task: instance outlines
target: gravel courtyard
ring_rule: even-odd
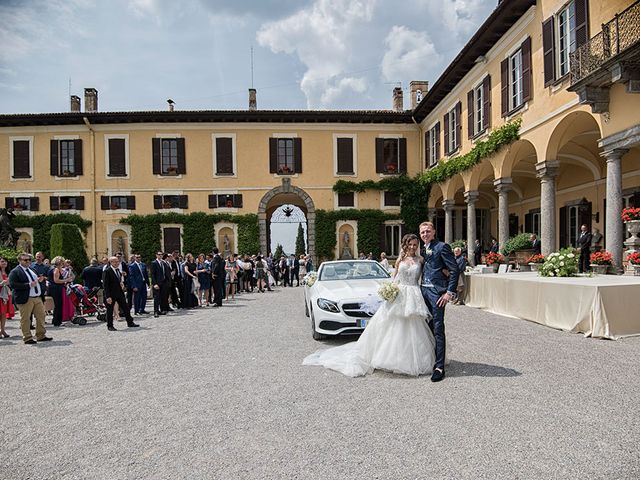
[[[635,479],[640,477],[640,337],[614,341],[595,340],[460,306],[447,307],[447,326],[451,360],[445,381],[434,385],[427,377],[407,378],[380,372],[354,380],[321,368],[300,366],[303,358],[318,348],[336,345],[338,341],[313,342],[302,305],[303,288],[291,288],[272,293],[243,295],[219,309],[208,308],[157,318],[138,318],[141,328],[133,330],[118,322],[119,332],[108,332],[102,322],[47,330],[55,341],[35,346],[22,345],[17,321],[7,322],[11,339],[0,340],[1,371],[0,376],[0,478],[5,479],[424,479]]]

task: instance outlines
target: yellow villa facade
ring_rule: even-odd
[[[401,89],[394,90],[394,108],[386,111],[258,111],[253,90],[248,111],[99,112],[97,90],[85,89],[85,111],[80,111],[80,99],[72,96],[70,113],[0,115],[0,170],[6,177],[0,188],[6,206],[17,206],[22,215],[69,211],[93,222],[86,236],[88,254],[102,255],[129,248],[132,230],[119,219],[133,213],[143,215],[161,211],[258,214],[261,250],[268,251],[270,215],[284,203],[301,207],[308,221],[308,253],[315,254],[315,214],[316,210],[371,209],[400,213],[398,195],[376,190],[340,195],[332,190],[337,180],[379,180],[404,173],[413,177],[466,153],[495,130],[511,121],[521,121],[520,138],[472,168],[433,186],[425,208],[445,241],[465,239],[471,251],[476,237],[487,247],[492,237],[502,244],[516,232],[535,232],[542,238],[543,254],[574,243],[581,223],[602,234],[600,245],[613,253],[616,266],[622,266],[625,233],[619,214],[625,205],[640,206],[640,74],[640,3],[628,1],[564,1],[503,0],[438,79],[427,89],[427,82],[412,82],[409,93],[411,109],[404,110]],[[357,222],[347,220],[335,222],[336,258],[346,246],[357,256]],[[233,222],[221,222],[212,233],[220,247],[226,239],[235,250],[238,233]],[[380,246],[392,254],[398,251],[399,221],[390,220]],[[180,248],[181,225],[163,225],[163,249]],[[24,228],[24,240],[33,234]]]

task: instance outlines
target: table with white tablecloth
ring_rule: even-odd
[[[466,276],[466,305],[487,310],[493,313],[524,319],[562,330],[584,334],[588,336],[614,339],[625,336],[640,335],[640,277],[605,275],[572,277],[568,278],[541,277],[536,273],[518,272],[501,274],[470,274]]]

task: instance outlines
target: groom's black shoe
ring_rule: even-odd
[[[445,375],[445,374],[444,370],[436,369],[434,369],[434,370],[431,377],[431,381],[434,382],[438,382],[444,379]]]

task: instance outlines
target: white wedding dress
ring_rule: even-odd
[[[422,270],[420,262],[410,263],[406,260],[400,264],[394,282],[399,286],[399,294],[393,302],[384,302],[368,323],[358,341],[319,351],[305,358],[302,365],[317,365],[332,369],[351,377],[362,376],[371,373],[376,369],[414,376],[432,373],[435,357],[435,339],[425,320],[430,314],[422,296],[419,285]]]

